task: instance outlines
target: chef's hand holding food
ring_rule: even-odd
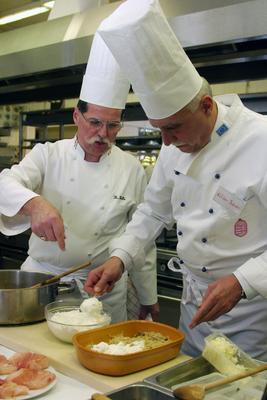
[[[124,265],[120,258],[114,256],[108,259],[105,263],[89,272],[87,279],[83,288],[89,293],[96,296],[99,296],[107,292],[112,291],[116,282],[120,279],[124,270]],[[153,320],[158,320],[159,314],[159,305],[160,304],[156,303],[151,305],[140,305],[139,315],[139,319],[146,319],[150,314]]]
[[[116,257],[110,257],[105,263],[89,272],[87,279],[84,286],[85,290],[89,293],[96,296],[101,295],[107,292],[109,292],[113,289],[115,284],[121,277],[124,270],[124,266],[120,258]]]
[[[49,202],[45,198],[38,196],[33,198],[24,204],[20,211],[20,214],[30,216],[31,220],[31,226],[32,232],[36,234],[41,240],[48,241],[56,241],[58,245],[61,250],[65,250],[65,233],[63,220],[57,209]]]
[[[189,326],[191,329],[203,322],[211,321],[216,319],[220,316],[230,311],[238,302],[241,298],[243,292],[242,287],[239,282],[235,275],[232,274],[227,276],[223,277],[208,285],[208,287],[203,297],[202,303],[193,318]]]

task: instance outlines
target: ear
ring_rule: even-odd
[[[77,108],[76,106],[73,112],[73,118],[75,125],[78,125],[79,112]]]
[[[212,97],[208,95],[206,95],[202,97],[201,102],[201,108],[206,115],[211,115],[211,114],[214,104]]]

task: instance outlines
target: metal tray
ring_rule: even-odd
[[[173,400],[173,395],[167,392],[162,389],[156,388],[144,382],[137,382],[137,383],[126,386],[110,392],[106,393],[107,396],[113,400],[137,399],[150,400]]]
[[[145,382],[161,387],[171,390],[173,386],[193,380],[212,373],[217,372],[215,368],[206,360],[201,356],[200,357],[184,362],[176,366],[170,368],[164,371],[151,376],[145,379]]]
[[[171,394],[174,388],[182,384],[201,383],[207,383],[220,378],[218,371],[206,360],[201,355],[200,357],[190,360],[146,378],[144,381],[145,382],[161,390],[165,390]],[[205,399],[210,400],[249,400],[253,399],[260,400],[266,384],[267,375],[267,371],[264,371],[250,378],[246,378],[221,387],[220,389],[215,389],[210,391],[206,394]],[[258,360],[253,360],[257,363],[261,363]]]

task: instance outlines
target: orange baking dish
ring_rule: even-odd
[[[88,369],[98,373],[114,376],[121,376],[154,366],[176,357],[179,352],[182,343],[184,339],[184,335],[182,331],[168,325],[150,321],[138,320],[134,320],[110,325],[109,326],[86,331],[75,334],[73,338],[73,343],[80,363]],[[137,332],[148,332],[151,331],[158,332],[165,336],[169,337],[172,341],[152,349],[145,350],[130,354],[120,355],[113,355],[96,352],[87,348],[88,345],[96,344],[102,341],[109,342],[111,338],[116,335],[122,335],[130,337],[134,336]]]

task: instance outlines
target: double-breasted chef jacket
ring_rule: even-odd
[[[43,241],[36,235],[32,233],[29,242],[29,256],[22,266],[23,270],[37,271],[55,274],[91,259],[92,263],[90,268],[77,272],[76,276],[85,278],[89,270],[103,263],[109,257],[109,243],[111,239],[121,234],[124,230],[138,204],[143,200],[143,195],[146,184],[146,179],[144,171],[138,160],[130,154],[123,151],[114,145],[109,152],[103,155],[98,163],[84,161],[84,152],[75,139],[65,139],[54,143],[37,144],[18,165],[14,165],[10,170],[3,170],[0,176],[0,210],[1,214],[0,223],[0,231],[6,235],[12,235],[20,233],[30,227],[30,218],[17,214],[21,207],[29,200],[37,195],[41,195],[56,207],[64,221],[66,241],[66,251],[61,251],[56,242]],[[154,244],[148,252],[142,271],[133,271],[132,278],[137,290],[141,304],[153,304],[157,302],[156,283],[156,252]],[[112,321],[116,322],[127,318],[126,311],[126,288],[127,273],[125,273],[112,292],[103,296],[103,302],[107,303],[108,309],[112,314]]]
[[[121,238],[113,240],[111,244],[112,254],[116,254],[116,248],[124,249],[127,255],[131,254],[131,259],[128,258],[128,270],[141,265],[146,245],[165,227],[169,229],[176,221],[177,231],[177,260],[184,275],[184,287],[181,308],[180,328],[185,331],[186,336],[183,351],[195,357],[202,351],[205,336],[218,329],[222,331],[242,348],[253,356],[267,361],[267,169],[267,118],[244,107],[237,95],[225,95],[214,98],[218,106],[218,116],[209,142],[203,149],[193,154],[183,153],[172,145],[168,146],[163,145],[149,184],[145,193],[145,202],[139,207],[125,233]],[[232,273],[236,274],[248,298],[241,301],[228,313],[212,322],[202,324],[191,330],[187,327],[201,302],[208,284],[221,277]]]

